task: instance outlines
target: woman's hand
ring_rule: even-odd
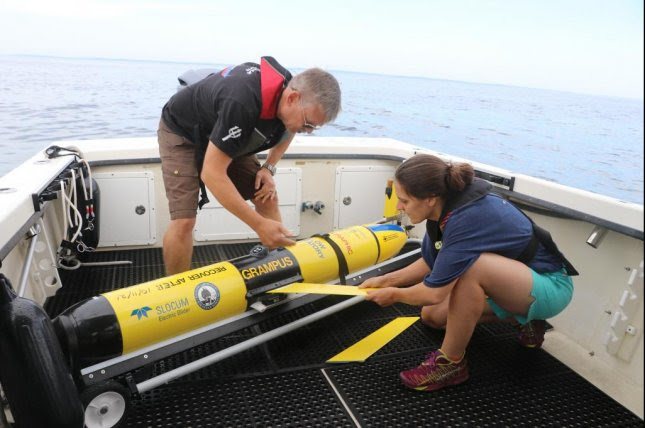
[[[382,288],[391,286],[389,283],[388,278],[387,280],[386,275],[382,275],[382,276],[373,277],[368,279],[358,286],[358,288]]]
[[[386,287],[381,289],[367,292],[366,300],[374,302],[383,307],[389,306],[399,301],[399,294],[402,290],[398,288],[392,287]]]

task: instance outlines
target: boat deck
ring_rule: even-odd
[[[513,328],[505,324],[484,324],[477,327],[467,351],[471,378],[464,384],[430,393],[412,391],[402,386],[398,378],[399,371],[419,364],[429,350],[439,347],[444,333],[416,323],[362,364],[326,364],[326,360],[398,316],[418,315],[418,308],[400,304],[383,309],[370,302],[363,302],[286,335],[147,392],[135,399],[124,425],[133,427],[222,426],[251,427],[388,426],[642,426],[642,420],[544,351],[525,349],[518,344]],[[46,302],[45,309],[52,318],[72,304],[100,293],[162,277],[163,265],[160,248],[134,251],[114,251],[89,254],[85,261],[132,260],[132,266],[84,267],[74,271],[60,271],[64,287]],[[152,375],[158,375],[338,302],[344,297],[330,296],[153,364]],[[246,254],[253,244],[196,246],[192,266],[197,267]]]

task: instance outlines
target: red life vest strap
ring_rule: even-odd
[[[268,61],[262,56],[260,65],[261,77],[261,86],[262,108],[260,116],[260,119],[272,119],[276,117],[278,104],[280,97],[285,86],[286,77],[279,71]]]

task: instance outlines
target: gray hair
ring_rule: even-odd
[[[341,109],[341,93],[339,84],[335,77],[329,73],[319,68],[310,68],[294,76],[287,87],[300,92],[305,103],[312,101],[320,105],[325,114],[326,122],[331,122],[336,118]]]

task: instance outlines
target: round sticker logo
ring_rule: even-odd
[[[206,282],[202,282],[196,286],[194,295],[195,295],[196,302],[202,309],[206,310],[210,310],[217,305],[220,299],[220,293],[218,288],[214,284]]]

